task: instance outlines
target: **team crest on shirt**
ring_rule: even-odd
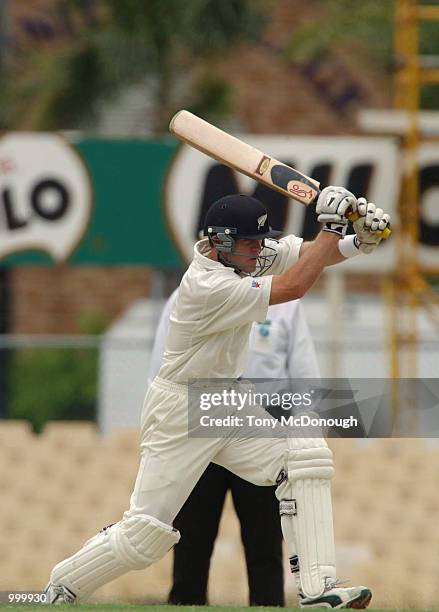
[[[253,280],[252,279],[251,287],[257,289],[261,288],[261,283],[259,281]]]
[[[267,214],[265,214],[257,218],[258,224],[258,230],[263,226],[264,226],[267,219]]]
[[[258,323],[259,333],[264,339],[270,335],[270,330],[271,320],[267,320],[261,323]]]

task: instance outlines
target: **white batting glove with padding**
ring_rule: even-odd
[[[382,208],[377,208],[375,204],[367,202],[366,198],[359,198],[357,202],[357,211],[359,218],[352,224],[357,237],[356,243],[359,249],[362,253],[369,254],[374,251],[382,239],[382,233],[390,224],[390,216],[384,212]]]
[[[316,211],[318,215],[318,221],[325,224],[322,231],[332,232],[344,236],[346,232],[348,220],[344,215],[349,211],[356,212],[357,208],[357,198],[349,191],[343,187],[329,186],[322,190],[317,200]]]

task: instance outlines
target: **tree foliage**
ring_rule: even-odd
[[[96,420],[97,387],[99,354],[96,348],[81,349],[59,348],[28,348],[14,351],[8,361],[7,377],[8,393],[8,417],[29,420],[35,432],[40,432],[48,420]],[[84,313],[79,322],[79,327],[83,333],[97,336],[103,333],[106,326],[106,319],[100,313]]]
[[[12,49],[1,80],[0,105],[0,128],[53,129],[69,129],[91,126],[96,119],[103,102],[112,99],[129,84],[145,83],[145,98],[152,100],[154,115],[153,127],[156,132],[164,130],[172,113],[182,106],[202,108],[212,115],[228,112],[231,100],[227,77],[217,70],[217,63],[242,41],[256,38],[264,23],[267,4],[257,0],[193,0],[186,2],[179,0],[101,0],[99,16],[90,13],[90,3],[83,0],[65,1],[61,3],[72,24],[76,23],[74,33],[60,44],[34,50]]]
[[[47,421],[56,420],[94,420],[96,416],[97,376],[97,350],[89,349],[74,350],[70,349],[27,349],[14,352],[8,368],[8,384],[9,388],[8,405],[8,417],[29,420],[35,432],[40,432]]]
[[[287,52],[288,58],[300,63],[306,63],[322,56],[326,57],[335,49],[343,48],[345,52],[357,55],[364,61],[370,62],[387,74],[392,80],[397,62],[394,56],[393,44],[395,31],[395,4],[397,0],[327,0],[322,5],[321,19],[317,22],[304,22],[294,30]],[[419,28],[419,54],[439,56],[439,22],[423,22]],[[429,86],[421,88],[421,109],[439,109],[439,86]]]
[[[294,31],[289,47],[290,57],[300,62],[310,61],[321,55],[330,53],[332,48],[339,48],[342,44],[348,47],[353,45],[357,50],[361,46],[367,52],[372,60],[377,62],[384,68],[390,68],[392,53],[393,19],[394,0],[362,0],[358,2],[354,0],[328,0],[323,4],[321,19],[317,22],[305,22]]]

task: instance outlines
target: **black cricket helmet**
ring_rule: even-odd
[[[242,194],[235,194],[222,197],[210,206],[205,217],[204,230],[204,235],[209,237],[211,245],[217,252],[222,263],[227,266],[233,265],[225,258],[219,256],[223,254],[240,255],[235,249],[236,241],[241,239],[260,240],[267,238],[275,238],[282,233],[271,228],[268,221],[268,212],[262,202],[253,197]],[[276,255],[276,250],[263,243],[265,252],[270,250],[270,253],[259,256],[257,269],[253,275],[260,275],[271,266]]]
[[[260,201],[253,197],[242,194],[235,194],[222,197],[210,206],[205,217],[204,230],[204,235],[209,236],[220,233],[225,233],[230,235],[235,239],[253,239],[274,238],[280,235],[280,231],[273,230],[269,225],[268,220],[268,213],[265,207]]]

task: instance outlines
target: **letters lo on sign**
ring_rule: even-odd
[[[8,133],[0,139],[0,259],[14,253],[31,250],[45,251],[57,262],[67,259],[83,237],[88,225],[91,209],[91,189],[89,176],[81,159],[72,147],[60,135],[45,133]]]

